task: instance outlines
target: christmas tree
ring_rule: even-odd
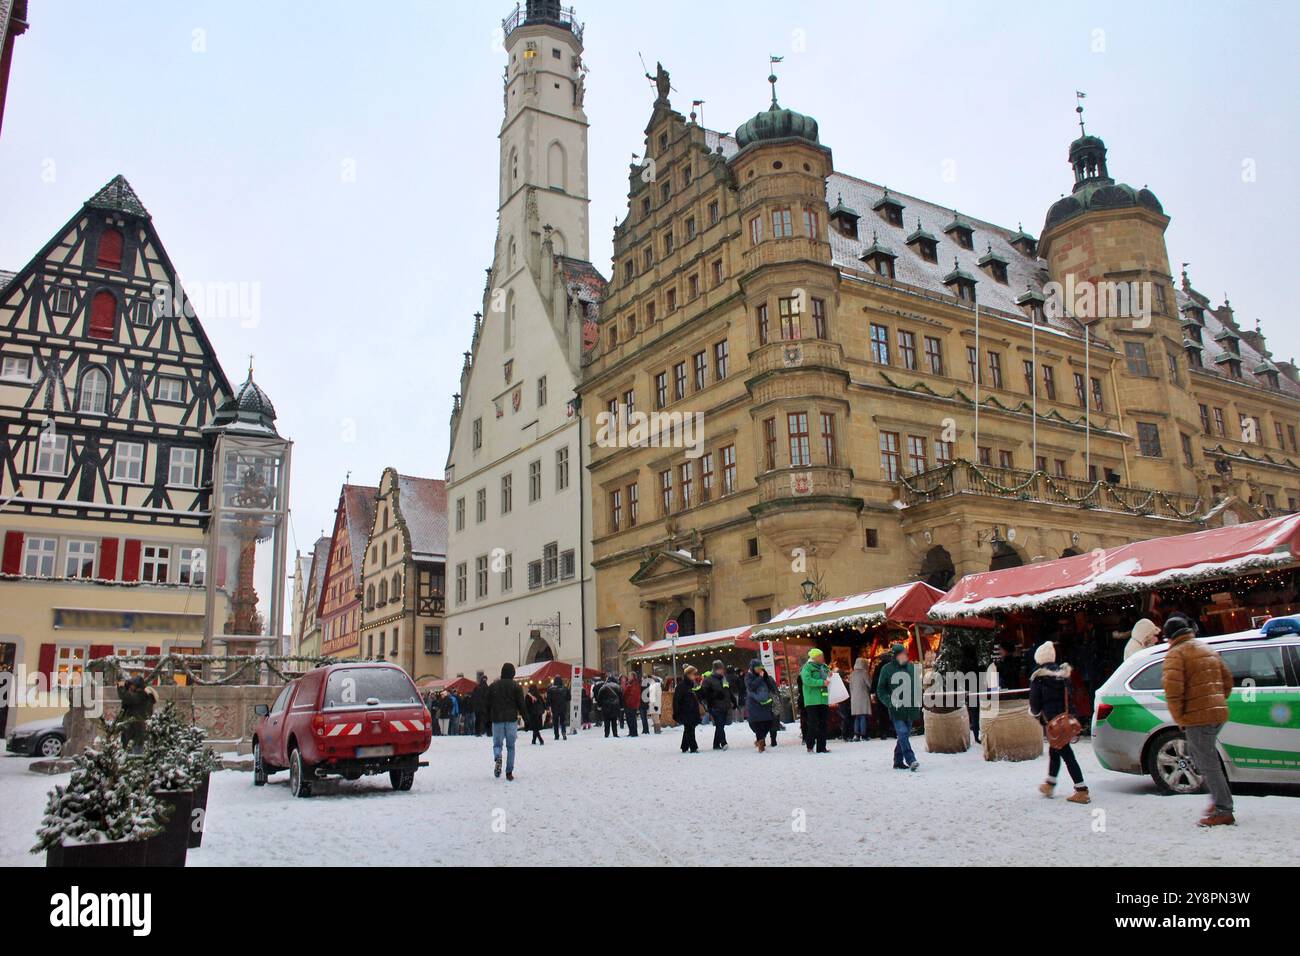
[[[203,729],[182,718],[172,701],[168,701],[150,717],[146,725],[146,744],[144,754],[144,762],[153,790],[176,790],[193,789],[200,785],[204,776],[216,769],[220,762],[204,745],[205,735]]]

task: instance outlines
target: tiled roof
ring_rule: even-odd
[[[16,272],[4,270],[0,270],[0,290],[3,290],[15,276]]]
[[[325,579],[327,564],[331,541],[330,536],[322,536],[315,542],[311,563],[311,579],[315,594],[319,595]]]
[[[1176,290],[1176,305],[1180,312],[1193,305],[1203,309],[1203,322],[1202,343],[1204,368],[1200,370],[1206,374],[1232,380],[1221,364],[1229,358],[1240,358],[1242,369],[1242,380],[1249,384],[1270,387],[1265,375],[1273,357],[1258,350],[1252,343],[1254,336],[1242,334],[1239,327],[1225,317],[1222,307],[1215,312],[1198,293]],[[1282,373],[1279,378],[1280,391],[1292,397],[1300,396],[1300,386]],[[1231,339],[1236,339],[1240,355],[1233,355],[1219,343]]]
[[[448,531],[446,484],[441,480],[399,475],[399,507],[410,537],[412,554],[416,556],[436,556],[445,557],[447,549]]]
[[[362,565],[370,533],[373,527],[378,493],[378,488],[369,486],[343,485],[343,492],[346,523],[351,545],[351,551],[355,580],[359,583],[362,579]]]
[[[87,202],[88,206],[116,211],[138,216],[147,219],[151,217],[132,188],[122,175],[118,174]]]
[[[581,301],[595,304],[600,302],[603,296],[607,281],[590,262],[561,256],[561,269],[568,293]]]

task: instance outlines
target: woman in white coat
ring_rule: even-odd
[[[648,706],[648,715],[655,734],[659,734],[661,730],[662,686],[661,682],[657,677],[651,676],[647,678],[648,684],[644,691],[645,696]]]
[[[1154,622],[1147,618],[1143,618],[1136,622],[1132,630],[1130,638],[1125,647],[1123,656],[1126,660],[1139,651],[1155,644],[1160,633],[1160,629]]]
[[[870,673],[867,660],[859,656],[849,677],[850,709],[853,721],[853,741],[860,741],[869,737],[869,717],[871,710],[871,690]]]

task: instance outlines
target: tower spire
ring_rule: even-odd
[[[1086,97],[1086,93],[1081,91],[1076,91],[1076,106],[1075,110],[1078,115],[1078,122],[1081,132],[1081,136],[1086,136],[1086,131],[1084,120],[1084,107],[1082,101]]]
[[[771,98],[771,108],[775,109],[779,108],[776,91],[776,85],[778,78],[775,72],[775,65],[783,61],[784,56],[769,55],[769,65],[770,73],[768,79],[772,89]]]

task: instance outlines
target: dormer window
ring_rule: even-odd
[[[973,228],[962,220],[954,210],[954,219],[944,229],[944,233],[954,240],[957,244],[966,249],[973,250]]]
[[[837,201],[835,205],[829,212],[830,222],[833,228],[842,235],[855,240],[858,236],[858,224],[860,217],[856,211],[843,203],[842,195],[837,195]]]
[[[1279,370],[1276,365],[1266,358],[1254,368],[1254,374],[1270,388],[1274,390],[1280,390]]]
[[[925,260],[932,263],[937,263],[937,238],[924,230],[918,218],[917,228],[907,238],[905,242],[911,249]]]
[[[1008,261],[1000,255],[992,250],[990,242],[986,252],[978,261],[978,265],[983,269],[996,281],[1002,284],[1007,284],[1008,278]]]
[[[892,279],[895,279],[895,261],[897,257],[893,251],[879,242],[877,236],[873,232],[872,243],[864,251],[860,257],[875,274]]]
[[[1036,257],[1037,249],[1037,240],[1033,237],[1025,233],[1022,226],[1018,225],[1017,232],[1008,239],[1009,244],[1023,254],[1030,257]]]
[[[970,274],[960,269],[959,263],[954,258],[954,268],[943,280],[944,285],[961,301],[972,303],[976,301],[975,288],[977,280]]]
[[[1241,359],[1232,354],[1226,352],[1220,354],[1215,361],[1231,378],[1238,380],[1242,379],[1242,374]]]
[[[1184,337],[1182,344],[1188,359],[1189,367],[1203,368],[1203,347],[1200,343],[1199,334],[1195,340],[1189,337]],[[1199,333],[1199,328],[1195,329]]]
[[[887,187],[882,196],[871,207],[889,224],[898,227],[902,227],[904,205],[891,195]]]
[[[1225,328],[1224,330],[1214,336],[1214,341],[1227,349],[1231,356],[1240,356],[1239,336],[1230,329]]]
[[[1028,288],[1025,292],[1016,298],[1016,304],[1022,308],[1034,324],[1044,324],[1046,320],[1045,311],[1045,299],[1041,292]]]
[[[1184,325],[1185,342],[1189,340],[1197,346],[1203,346],[1203,336],[1201,326],[1191,323]]]

